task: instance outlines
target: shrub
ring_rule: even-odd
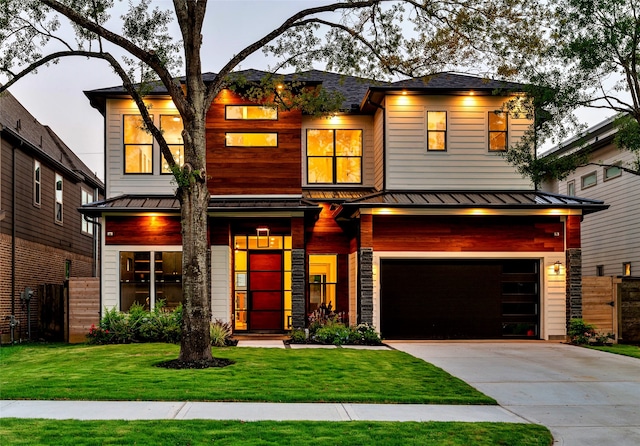
[[[304,329],[293,329],[290,334],[290,337],[289,342],[295,344],[303,344],[307,343],[307,335]]]
[[[595,344],[601,345],[610,343],[614,339],[614,335],[610,333],[605,334],[597,332],[595,325],[586,323],[583,319],[577,318],[575,319],[571,319],[569,324],[568,333],[571,343],[576,345]]]
[[[232,344],[231,340],[232,332],[231,325],[220,320],[216,319],[214,322],[210,323],[210,331],[211,345],[215,347],[224,347]]]
[[[316,331],[312,339],[317,342],[323,344],[343,345],[344,344],[349,343],[350,333],[350,329],[341,323],[331,323],[323,326]]]
[[[179,342],[181,334],[182,306],[177,307],[173,312],[166,312],[163,301],[159,301],[152,312],[146,311],[141,305],[133,304],[128,313],[118,311],[114,308],[106,309],[98,327],[92,326],[87,336],[88,344],[106,344],[140,342]]]

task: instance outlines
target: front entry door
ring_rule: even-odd
[[[264,330],[269,331],[283,331],[283,276],[282,271],[283,257],[282,252],[263,252],[249,251],[249,278],[248,282],[249,300],[248,329],[252,331]]]

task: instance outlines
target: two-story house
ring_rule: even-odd
[[[49,127],[41,124],[7,91],[0,95],[0,330],[3,342],[24,339],[39,339],[40,316],[42,312],[62,314],[63,308],[41,308],[42,298],[38,291],[45,284],[63,287],[70,276],[92,277],[98,274],[99,231],[77,211],[78,206],[104,198],[104,185]]]
[[[588,162],[562,180],[550,180],[543,184],[544,190],[571,196],[584,196],[605,201],[609,206],[608,210],[588,216],[582,223],[582,257],[585,295],[593,294],[591,301],[585,303],[589,313],[584,316],[602,330],[617,333],[622,340],[631,342],[640,340],[640,300],[637,296],[640,289],[640,223],[640,177],[622,168],[630,167],[635,160],[633,152],[618,149],[614,141],[616,132],[615,117],[610,117],[548,151],[543,156],[553,154],[561,156],[576,152],[587,154]]]
[[[299,111],[281,111],[252,103],[230,90],[221,91],[207,114],[207,171],[210,194],[208,230],[211,249],[211,301],[213,317],[232,322],[235,333],[278,332],[305,325],[308,314],[324,306],[342,314],[351,323],[372,322],[385,338],[564,338],[568,315],[579,306],[579,290],[566,284],[579,279],[580,222],[583,215],[605,208],[601,202],[535,191],[500,155],[532,124],[526,119],[499,113],[503,103],[521,92],[521,85],[450,73],[386,84],[316,70],[283,78],[342,92],[345,99],[342,111],[329,118],[308,116]],[[178,201],[158,147],[141,128],[138,110],[121,87],[85,92],[92,104],[105,117],[106,201],[84,207],[82,213],[103,218],[102,306],[127,310],[134,301],[151,307],[161,298],[171,307],[181,302],[181,244]],[[161,88],[147,96],[153,119],[181,158],[180,117]],[[242,75],[255,81],[266,73],[249,70]]]

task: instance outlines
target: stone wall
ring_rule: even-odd
[[[621,283],[618,286],[618,301],[620,304],[620,340],[625,343],[640,343],[640,278],[623,278]]]
[[[567,328],[570,319],[582,318],[582,256],[581,249],[575,248],[571,248],[566,251],[566,314]]]
[[[371,324],[373,323],[373,248],[362,248],[360,251],[360,260],[359,289],[360,293],[359,318],[359,322]]]

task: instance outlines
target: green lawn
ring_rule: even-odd
[[[589,346],[589,348],[607,352],[612,353],[628,356],[640,359],[640,346],[623,344],[614,344],[610,346]]]
[[[386,422],[256,422],[188,420],[179,421],[79,421],[4,419],[0,425],[0,436],[4,444],[19,445],[118,445],[125,444],[148,445],[199,445],[203,444],[228,445],[293,445],[297,446],[314,445],[383,445],[492,446],[496,445],[523,446],[549,446],[553,441],[550,433],[545,427],[529,424],[492,423]]]
[[[129,400],[202,401],[329,402],[457,404],[496,404],[495,400],[484,395],[457,378],[434,366],[402,352],[390,350],[318,349],[226,348],[213,350],[214,356],[234,360],[235,364],[227,367],[196,370],[174,370],[155,367],[157,363],[178,357],[179,347],[171,344],[140,344],[93,346],[57,344],[2,347],[0,351],[0,385],[3,399]]]

